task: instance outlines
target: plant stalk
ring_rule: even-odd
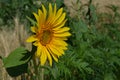
[[[40,77],[41,75],[41,80],[44,80],[44,68],[41,68],[41,74]]]

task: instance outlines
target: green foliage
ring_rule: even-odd
[[[8,68],[6,68],[7,73],[12,77],[16,77],[28,72],[28,64],[26,63],[21,65]]]
[[[9,74],[9,75],[13,76],[17,76],[22,74],[23,73],[27,72],[27,69],[28,63],[30,60],[32,56],[33,55],[29,53],[31,52],[28,52],[25,48],[21,47],[20,47],[16,49],[8,55],[8,57],[3,58],[3,60],[4,66]]]
[[[19,16],[21,21],[24,21],[25,17],[27,16],[31,16],[33,15],[29,13],[32,13],[34,11],[38,10],[36,9],[40,7],[40,5],[38,6],[35,2],[34,4],[33,0],[0,0],[0,19],[1,19],[3,23],[0,23],[1,24],[6,24],[13,23],[13,18],[17,15]],[[12,22],[10,22],[11,20]]]
[[[30,60],[31,56],[30,52],[28,52],[25,48],[21,47],[19,48],[18,48],[9,54],[8,57],[4,58],[3,59],[4,67],[7,68],[16,66],[21,65],[26,63]]]

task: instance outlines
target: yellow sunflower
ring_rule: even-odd
[[[67,20],[65,18],[66,14],[67,13],[63,12],[63,8],[60,8],[57,12],[56,5],[55,3],[54,8],[52,8],[51,2],[49,5],[49,10],[48,13],[46,9],[43,4],[42,6],[42,10],[40,10],[39,8],[38,13],[39,14],[33,13],[35,17],[37,22],[36,26],[32,26],[31,29],[31,30],[34,34],[27,39],[27,42],[33,42],[33,45],[37,47],[37,50],[35,54],[37,58],[38,57],[40,61],[40,63],[42,66],[46,63],[47,59],[52,67],[52,57],[57,63],[58,61],[59,56],[60,56],[64,54],[64,50],[68,49],[67,48],[67,46],[68,44],[64,41],[68,39],[66,38],[71,35],[68,31],[71,29],[68,27],[64,27],[65,24]]]

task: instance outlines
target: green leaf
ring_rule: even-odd
[[[11,77],[16,77],[22,74],[27,72],[28,64],[26,63],[27,64],[23,64],[18,66],[7,68],[6,69],[6,70]]]
[[[32,24],[34,26],[37,24],[36,21],[35,21],[29,17],[27,16],[26,15],[27,18]]]
[[[79,22],[74,22],[73,25],[74,31],[75,29],[76,40],[80,40],[82,36],[82,33],[86,33],[88,30],[88,26],[85,24],[86,23],[81,20],[77,21]]]
[[[80,20],[78,22],[74,22],[73,25],[75,29],[75,31],[81,32],[85,33],[83,32],[87,32],[88,28],[88,27],[84,21]]]
[[[25,64],[31,59],[32,55],[31,53],[30,55],[30,51],[29,53],[24,47],[20,47],[16,49],[7,56],[9,57],[3,58],[4,67],[7,68],[15,67],[21,65]]]
[[[97,16],[95,6],[91,4],[90,7],[92,18],[91,19],[91,23],[94,23],[95,24],[97,20]]]

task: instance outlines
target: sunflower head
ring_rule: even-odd
[[[38,9],[38,14],[34,13],[33,14],[35,17],[37,22],[36,26],[32,26],[31,29],[31,31],[35,34],[31,36],[27,39],[27,42],[33,42],[33,45],[37,47],[37,50],[35,54],[37,58],[38,57],[40,61],[41,66],[42,65],[43,65],[46,63],[47,59],[52,67],[52,59],[53,59],[57,62],[58,62],[58,58],[62,55],[63,55],[65,50],[67,49],[67,45],[69,45],[64,41],[67,40],[67,36],[68,38],[71,34],[68,32],[70,28],[64,26],[67,20],[65,18],[66,14],[67,13],[63,12],[63,8],[60,8],[58,11],[56,8],[56,3],[53,8],[50,2],[49,6],[49,10],[48,12],[44,6],[43,4],[42,6],[42,10]]]

